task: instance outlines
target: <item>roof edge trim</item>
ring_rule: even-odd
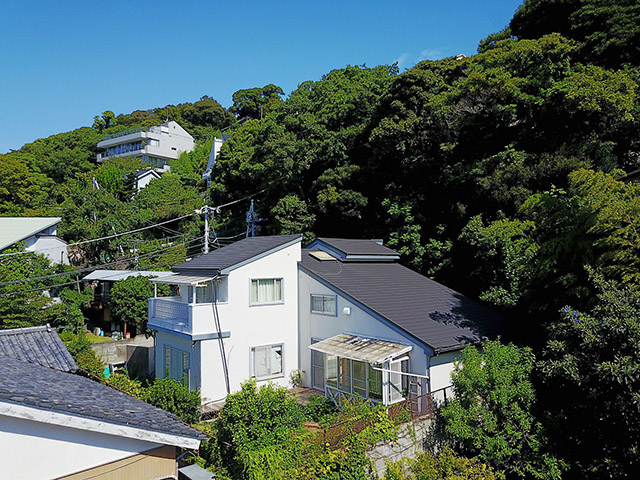
[[[190,449],[199,449],[200,441],[196,436],[188,437],[172,434],[159,432],[92,419],[88,417],[82,417],[8,402],[0,401],[0,414],[12,417],[70,428],[97,432],[105,434],[145,441],[152,443],[170,445]]]

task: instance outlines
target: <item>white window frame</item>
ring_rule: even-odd
[[[337,317],[338,308],[337,303],[337,295],[314,294],[310,294],[310,312],[314,314]],[[334,305],[335,309],[334,312],[328,312],[324,310],[324,298],[334,298]],[[314,297],[322,297],[323,301],[323,310],[321,311],[313,309],[314,303],[313,301]]]
[[[263,278],[251,278],[249,282],[249,306],[270,305],[275,305],[284,304],[284,279],[281,277],[267,277]],[[265,281],[266,280],[270,280],[274,282],[274,286],[277,280],[281,281],[280,282],[280,300],[264,302],[258,298],[255,302],[252,298],[253,282]],[[258,290],[258,296],[259,294],[259,288]]]
[[[255,346],[250,348],[250,376],[258,381],[264,380],[284,377],[285,368],[284,351],[284,343],[278,343],[274,344]],[[269,349],[271,353],[271,351],[280,347],[280,368],[280,372],[270,374],[262,376],[256,376],[255,369],[255,353],[257,349]],[[271,359],[273,357],[271,355],[267,358]]]

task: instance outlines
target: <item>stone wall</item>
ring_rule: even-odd
[[[394,462],[404,458],[415,458],[417,454],[425,452],[429,446],[431,429],[435,421],[434,417],[428,416],[400,426],[397,438],[394,442],[380,442],[368,451],[367,455],[374,466],[379,478],[383,478],[386,471],[386,462]]]

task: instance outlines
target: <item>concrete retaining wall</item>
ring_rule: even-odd
[[[105,364],[127,362],[127,370],[134,378],[153,378],[154,356],[154,343],[153,338],[145,338],[142,334],[134,339],[109,342],[94,344],[91,346]]]

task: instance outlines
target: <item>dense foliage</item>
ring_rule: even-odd
[[[472,346],[465,348],[452,376],[453,385],[456,395],[441,411],[446,423],[446,430],[462,447],[465,452],[476,455],[483,461],[499,469],[523,478],[558,479],[561,474],[561,463],[544,451],[547,442],[541,423],[537,421],[532,410],[536,399],[531,377],[535,359],[530,349],[501,344],[496,341],[485,342],[482,352]]]
[[[148,307],[149,303],[148,299],[154,296],[154,287],[147,276],[136,275],[113,283],[110,295],[110,302],[114,319],[122,324],[129,324],[130,327],[135,327],[138,334],[146,332],[146,326],[148,319]],[[170,292],[168,285],[160,284],[157,287],[160,296],[168,295]]]

